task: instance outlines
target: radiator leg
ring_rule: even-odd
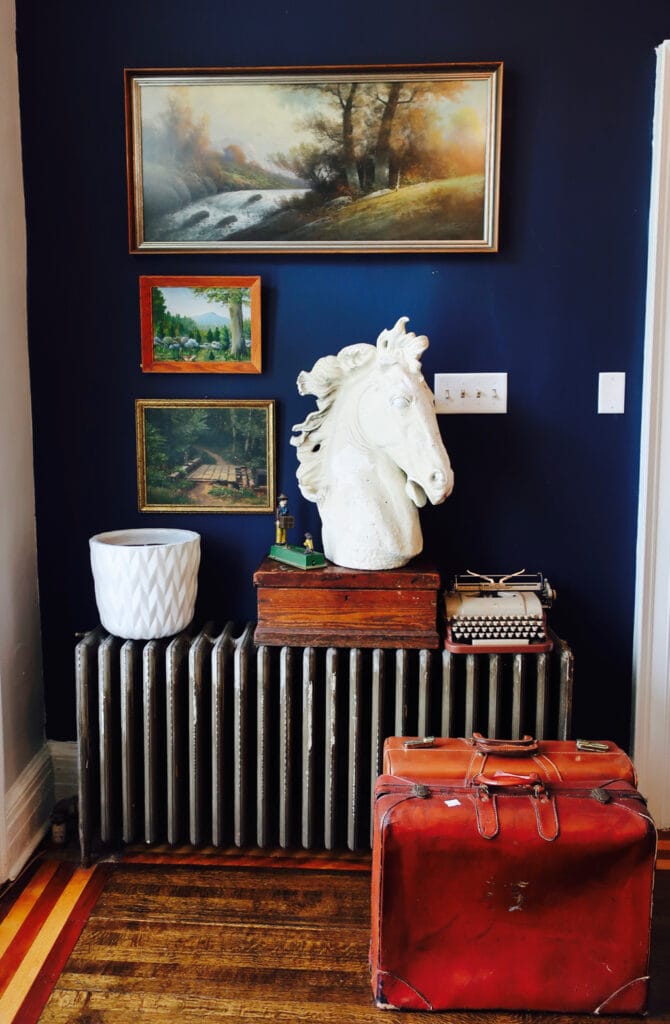
[[[302,786],[301,809],[301,840],[303,848],[311,848],[314,842],[313,827],[314,821],[316,752],[314,738],[315,720],[314,695],[316,670],[316,653],[314,648],[306,647],[303,654],[302,699]]]
[[[361,761],[362,728],[361,723],[361,687],[362,655],[359,648],[350,649],[349,670],[349,720],[347,818],[347,845],[350,850],[357,850],[357,843],[361,794],[362,790],[361,781],[362,772]]]
[[[186,802],[184,798],[183,756],[182,751],[186,750],[183,715],[187,704],[185,693],[184,678],[187,674],[189,639],[179,634],[168,645],[166,651],[166,738],[167,826],[167,840],[170,845],[177,845],[182,839],[183,832],[182,825],[186,817]]]
[[[91,849],[94,825],[93,814],[93,799],[99,767],[96,749],[96,722],[93,705],[95,693],[94,681],[94,673],[97,660],[97,651],[102,633],[99,629],[88,633],[75,646],[75,671],[77,719],[78,798],[79,808],[79,834],[81,865],[88,868],[91,861]]]
[[[572,651],[565,642],[557,637],[554,637],[554,646],[557,651],[559,666],[559,701],[558,724],[558,738],[564,740],[570,738],[572,726],[573,691],[574,679],[574,657]]]
[[[430,667],[431,655],[429,650],[421,650],[419,653],[419,682],[418,705],[418,726],[417,731],[419,736],[426,736],[431,732],[430,725],[430,690],[429,686],[430,678]]]
[[[228,781],[225,774],[225,745],[224,726],[228,712],[226,704],[229,675],[228,668],[232,659],[232,627],[230,623],[216,639],[211,654],[211,675],[212,681],[211,704],[211,739],[212,755],[211,774],[212,810],[212,844],[217,847],[223,846],[225,839],[225,794]]]
[[[523,726],[522,722],[525,691],[526,675],[526,657],[522,654],[515,654],[513,660],[513,678],[512,701],[512,739],[521,739]]]
[[[159,760],[160,756],[158,730],[161,724],[158,719],[156,667],[161,649],[161,642],[157,640],[147,641],[143,649],[143,746],[144,768],[144,839],[147,844],[153,844],[160,841],[158,820],[159,814],[158,779]]]
[[[465,722],[465,736],[470,737],[475,730],[478,712],[479,692],[479,668],[478,655],[466,654],[466,693]]]
[[[338,737],[337,702],[338,656],[337,648],[328,648],[326,652],[326,664],[325,695],[326,699],[325,714],[325,752],[324,795],[324,847],[329,850],[334,849],[336,844],[337,812],[337,759]]]
[[[121,779],[122,801],[122,838],[125,843],[135,842],[137,836],[137,797],[139,782],[136,769],[137,761],[138,713],[137,698],[139,670],[138,641],[128,640],[122,645],[120,657],[121,665],[120,695],[121,711]]]
[[[500,654],[491,654],[489,657],[489,685],[488,708],[488,736],[492,738],[498,738],[500,734],[500,725],[501,695],[500,691],[501,669]]]
[[[384,651],[380,649],[374,649],[372,655],[372,683],[371,706],[371,756],[370,760],[371,774],[371,809],[373,806],[373,793],[376,780],[381,772],[383,755],[384,687]],[[372,845],[373,833],[372,812],[370,818],[370,845]]]
[[[408,651],[404,649],[397,649],[395,653],[395,734],[399,736],[406,736],[407,728],[407,677]]]
[[[115,808],[114,787],[116,764],[116,736],[114,726],[114,713],[118,683],[118,650],[119,642],[115,636],[107,636],[100,646],[98,652],[98,672],[99,694],[98,701],[100,752],[100,801],[101,839],[103,843],[111,843],[114,837],[114,812]]]
[[[248,625],[237,643],[235,654],[234,693],[234,842],[237,847],[243,847],[247,841],[248,775],[248,751],[247,734],[249,670],[249,661],[252,644],[253,628]]]
[[[293,758],[293,669],[292,648],[283,646],[280,653],[280,714],[279,765],[280,786],[279,795],[279,841],[282,848],[290,848],[292,841],[292,816]]]
[[[455,682],[456,660],[454,655],[446,649],[442,651],[442,695],[441,718],[441,736],[450,737],[454,736],[455,702]]]
[[[546,731],[547,715],[547,691],[548,687],[547,670],[547,662],[548,658],[546,653],[537,654],[536,674],[537,683],[536,694],[535,739],[543,739]]]
[[[264,848],[269,845],[270,808],[269,806],[270,774],[269,743],[270,733],[270,651],[266,646],[260,646],[257,651],[257,731],[256,754],[257,769],[256,774],[256,839],[258,847]]]

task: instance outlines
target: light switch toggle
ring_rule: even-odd
[[[507,412],[507,373],[490,373],[463,373],[459,374],[439,373],[434,376],[435,409],[438,414],[491,414]]]

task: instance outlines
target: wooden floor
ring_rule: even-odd
[[[363,863],[342,864],[337,868],[289,867],[282,861],[213,857],[181,858],[161,855],[151,864],[153,853],[131,855],[84,871],[74,863],[47,860],[39,864],[22,891],[0,901],[0,980],[0,1024],[183,1024],[209,1021],[236,1024],[335,1024],[431,1022],[435,1024],[491,1024],[580,1022],[593,1019],[552,1015],[450,1013],[412,1014],[376,1010],[372,1005],[367,966],[369,935],[369,874]],[[669,849],[664,845],[657,874],[652,952],[651,1022],[670,1021],[670,869]]]

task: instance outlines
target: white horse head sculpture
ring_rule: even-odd
[[[404,331],[408,318],[403,316],[392,329],[382,331],[375,346],[363,343],[345,347],[337,355],[319,358],[310,372],[301,371],[297,383],[300,395],[316,395],[318,409],[293,428],[299,434],[291,438],[300,462],[297,475],[301,495],[317,504],[321,519],[324,555],[337,565],[360,569],[388,569],[403,565],[422,550],[423,544],[418,512],[426,503],[439,504],[451,493],[454,475],[438,429],[433,396],[422,375],[420,359],[429,339]]]

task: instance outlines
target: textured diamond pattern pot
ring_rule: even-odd
[[[102,625],[112,634],[129,639],[152,639],[173,635],[186,627],[193,618],[200,558],[200,534],[187,530],[158,528],[113,531],[99,534],[89,540],[96,601]]]

